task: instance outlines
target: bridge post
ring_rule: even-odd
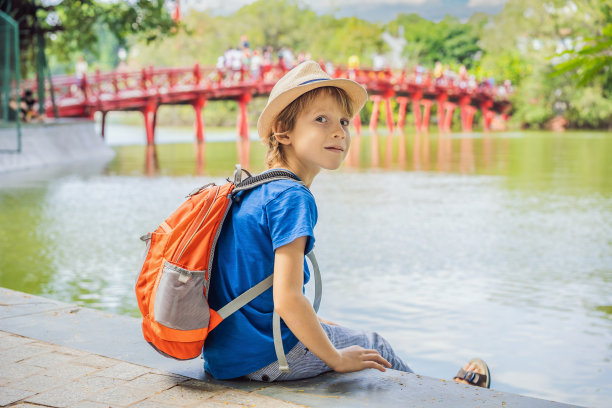
[[[420,132],[422,127],[422,120],[420,104],[423,94],[421,90],[417,90],[419,91],[414,92],[411,97],[413,114],[415,122],[415,127],[417,132]]]
[[[199,95],[192,105],[195,111],[196,120],[195,125],[196,123],[196,139],[198,143],[204,143],[204,126],[205,128],[203,117],[203,109],[205,106],[207,100],[203,95]]]
[[[413,99],[412,102],[413,113],[415,122],[415,127],[417,132],[420,132],[422,125],[421,111],[420,104],[418,99]]]
[[[155,145],[155,137],[156,118],[158,106],[156,101],[150,99],[142,110],[144,116],[147,142],[148,145]]]
[[[391,97],[389,96],[385,96],[385,103],[386,121],[387,127],[389,131],[389,133],[392,133],[394,129],[394,125],[393,114],[391,106]]]
[[[473,107],[470,105],[471,99],[469,96],[466,95],[461,97],[459,101],[461,122],[462,130],[464,132],[471,132],[472,130],[473,113],[472,110]]]
[[[240,96],[238,100],[240,110],[238,118],[238,125],[237,125],[239,136],[237,140],[237,151],[240,164],[245,168],[250,167],[250,148],[249,133],[248,116],[247,105],[252,98],[251,92],[247,92]]]
[[[430,117],[431,107],[433,103],[433,101],[427,99],[423,99],[422,98],[421,103],[423,106],[423,115],[421,125],[421,131],[425,131],[428,132],[429,128]]]
[[[244,140],[248,140],[249,138],[248,112],[247,108],[247,104],[251,101],[252,97],[251,93],[244,93],[238,100],[240,109],[238,121],[238,132],[240,137]]]
[[[374,130],[377,128],[378,124],[379,111],[379,107],[381,100],[381,96],[379,95],[374,95],[372,96],[373,106],[370,122],[369,126],[370,130]]]
[[[444,121],[444,129],[449,132],[450,132],[452,124],[452,120],[454,111],[457,105],[455,103],[446,101],[448,102],[445,103],[446,109]]]
[[[487,100],[483,102],[482,102],[480,106],[482,113],[483,130],[487,133],[490,129],[491,123],[493,119],[494,115],[494,112],[489,109],[493,106],[493,101],[491,100]]]
[[[397,97],[396,99],[399,105],[398,122],[397,127],[403,132],[405,122],[406,110],[408,101],[408,97]]]
[[[446,93],[442,93],[437,96],[437,109],[438,125],[438,129],[441,133],[445,131],[444,124],[444,116],[446,104],[447,98],[448,100],[448,96]]]

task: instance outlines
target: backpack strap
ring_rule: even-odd
[[[273,274],[272,274],[234,299],[217,311],[220,317],[224,319],[228,317],[251,301],[257,297],[270,288],[273,284]]]
[[[276,169],[270,170],[255,176],[250,176],[242,181],[241,172],[246,170],[240,169],[239,171],[239,165],[237,165],[234,181],[236,186],[232,192],[232,196],[241,191],[251,189],[261,185],[272,181],[288,179],[293,180],[303,185],[305,184],[295,175],[289,171],[284,169]]]
[[[279,371],[287,373],[291,371],[286,358],[282,341],[280,320],[280,316],[275,310],[273,314],[273,334],[275,350],[279,364]],[[312,263],[315,281],[315,297],[313,303],[313,307],[316,313],[318,311],[320,304],[322,292],[322,283],[320,270],[313,250],[306,255]]]
[[[224,319],[228,317],[254,299],[273,286],[273,274],[249,289],[217,311],[220,317]],[[290,372],[283,345],[282,340],[280,320],[280,316],[275,310],[273,313],[273,337],[275,350],[279,364],[279,368],[281,372]],[[306,255],[312,263],[315,281],[315,297],[313,303],[314,313],[318,312],[322,295],[322,283],[320,271],[314,252],[312,251]]]
[[[289,171],[284,169],[273,169],[254,176],[237,164],[234,174],[234,183],[236,187],[231,192],[232,198],[241,191],[248,190],[272,181],[290,179],[299,183],[305,185],[298,177]],[[273,284],[273,274],[249,289],[220,309],[217,313],[224,319],[238,310],[270,288]],[[273,316],[273,337],[275,350],[279,364],[279,368],[281,372],[290,372],[283,345],[280,321],[280,316],[274,309]],[[317,313],[320,305],[322,290],[322,282],[319,267],[313,250],[306,255],[312,264],[315,280],[315,298],[313,302],[313,308]],[[246,172],[248,176],[246,179],[242,180],[242,171]]]

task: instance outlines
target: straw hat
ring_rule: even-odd
[[[364,105],[367,100],[368,96],[367,92],[364,87],[354,81],[347,79],[332,79],[315,61],[305,61],[295,67],[284,75],[276,84],[273,88],[270,95],[266,106],[259,117],[257,126],[259,137],[265,141],[271,135],[274,122],[283,109],[300,96],[307,92],[316,88],[325,87],[336,87],[345,91],[349,99],[353,113],[357,113]]]

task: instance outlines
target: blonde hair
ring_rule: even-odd
[[[282,110],[276,118],[274,122],[276,127],[276,123],[281,122],[281,129],[275,129],[278,133],[271,132],[266,142],[268,150],[265,157],[266,168],[270,168],[277,164],[286,165],[286,158],[283,149],[283,145],[278,142],[275,135],[279,133],[286,133],[293,130],[299,113],[303,111],[318,97],[324,95],[332,96],[345,112],[345,114],[351,119],[355,113],[350,100],[347,94],[343,89],[335,87],[319,87],[305,93],[293,101]]]

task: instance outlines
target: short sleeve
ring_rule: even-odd
[[[306,236],[307,240],[305,251],[306,254],[311,251],[314,245],[315,240],[314,235],[314,229],[317,219],[317,210],[314,198],[310,192],[304,187],[300,185],[296,185],[284,190],[273,199],[266,204],[266,214],[271,238],[274,250],[292,242],[299,237]]]

